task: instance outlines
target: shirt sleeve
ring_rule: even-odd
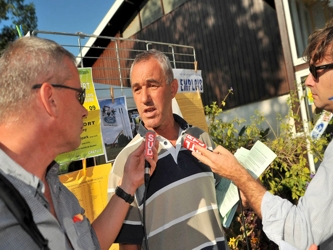
[[[306,191],[304,196],[299,199],[297,206],[286,200],[266,192],[262,200],[261,208],[262,212],[262,221],[264,231],[269,238],[278,244],[283,240],[294,246],[298,249],[307,249],[312,243],[319,245],[333,236],[333,220],[330,218],[333,213],[333,208],[332,204],[333,200],[333,173],[331,164],[333,161],[333,145],[331,141],[325,153],[324,159],[315,176],[310,183]]]

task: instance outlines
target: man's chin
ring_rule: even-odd
[[[147,127],[151,128],[156,127],[157,123],[156,123],[155,119],[151,118],[152,119],[148,118],[146,118],[142,119],[142,120],[146,128],[149,128]]]
[[[65,146],[67,146],[63,153],[67,153],[75,150],[80,146],[81,142],[81,140],[78,142],[77,142],[70,144],[69,143]]]

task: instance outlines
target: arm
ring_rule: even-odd
[[[333,212],[333,208],[332,204],[333,198],[333,192],[331,186],[333,175],[332,167],[333,155],[333,144],[331,141],[325,152],[324,159],[317,171],[316,175],[312,180],[307,189],[304,196],[299,199],[297,206],[287,200],[269,193],[258,183],[254,182],[231,154],[231,153],[219,145],[213,153],[198,147],[197,148],[202,154],[193,153],[194,156],[211,167],[213,171],[230,179],[239,187],[247,199],[250,205],[262,219],[263,229],[266,235],[277,244],[283,240],[294,246],[298,249],[308,249],[312,243],[319,245],[327,241],[332,245],[333,239],[333,222],[330,217]]]
[[[234,183],[240,190],[245,197],[248,204],[252,207],[259,217],[261,217],[261,202],[266,190],[261,184],[257,182],[237,160],[230,152],[221,146],[216,147],[213,152],[211,152],[198,146],[195,148],[201,153],[192,152],[193,155],[199,160],[212,168],[212,171],[234,182]]]
[[[114,241],[118,234],[129,209],[130,205],[116,195],[113,195],[106,207],[100,215],[96,219],[92,224],[98,238],[102,250],[103,249],[108,249]],[[144,143],[142,143],[137,149],[130,154],[127,160],[125,165],[123,178],[120,187],[126,192],[132,195],[135,193],[136,189],[144,183],[143,177],[144,175],[144,163],[145,159],[144,154]],[[157,153],[158,143],[155,143],[155,148],[153,149],[154,155],[153,159],[145,158],[150,163],[151,167],[151,175],[155,169],[158,156],[157,157]]]

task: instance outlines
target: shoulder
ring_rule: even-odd
[[[215,144],[210,136],[207,132],[200,128],[195,126],[190,126],[189,128],[185,130],[185,133],[189,134],[193,136],[206,144],[208,148],[215,148]]]

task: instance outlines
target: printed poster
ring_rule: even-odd
[[[174,78],[178,80],[178,93],[191,92],[197,92],[203,93],[203,80],[201,74],[201,70],[197,70],[197,71],[189,69],[173,69],[174,77]]]
[[[96,156],[104,154],[104,149],[102,139],[100,124],[100,110],[93,82],[92,76],[92,72],[91,68],[79,68],[78,71],[79,71],[81,86],[86,89],[86,96],[84,104],[84,107],[88,110],[88,114],[87,118],[83,120],[84,126],[83,131],[81,135],[81,144],[76,150],[69,152],[58,155],[55,160],[60,164],[66,163]]]
[[[130,109],[129,111],[128,109],[128,114],[130,122],[131,130],[132,130],[132,134],[133,138],[135,137],[138,132],[139,125],[141,120],[137,109]]]
[[[333,116],[333,114],[332,113],[327,111],[323,111],[319,118],[318,119],[313,129],[310,133],[311,138],[314,140],[319,139],[322,135],[326,129],[329,123]]]
[[[102,136],[105,148],[106,162],[114,160],[120,151],[132,140],[133,136],[132,127],[130,122],[129,115],[127,109],[127,105],[125,96],[112,99],[100,99],[99,102],[100,108],[101,124]]]

